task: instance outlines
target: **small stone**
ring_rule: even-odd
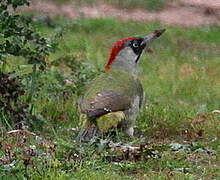
[[[103,95],[101,93],[97,93],[97,96],[100,97]]]

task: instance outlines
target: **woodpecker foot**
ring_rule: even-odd
[[[134,128],[132,127],[128,127],[130,128],[126,128],[124,131],[124,134],[130,137],[133,137],[134,132]]]

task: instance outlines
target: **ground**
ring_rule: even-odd
[[[47,13],[52,16],[57,15],[61,15],[70,18],[90,17],[97,18],[103,17],[118,18],[124,20],[135,20],[144,22],[145,21],[158,21],[163,24],[172,25],[176,25],[184,27],[197,27],[201,25],[218,24],[220,19],[220,2],[217,0],[207,0],[209,1],[193,0],[190,1],[186,0],[181,0],[175,1],[169,0],[168,3],[163,4],[163,6],[157,11],[151,11],[148,9],[143,9],[143,6],[134,3],[138,7],[133,9],[133,6],[125,3],[116,3],[116,2],[111,5],[102,2],[94,4],[90,3],[91,4],[81,2],[77,4],[77,3],[68,2],[62,5],[54,3],[53,1],[34,1],[32,5],[27,9]],[[121,8],[116,7],[117,5],[121,5]],[[155,8],[152,5],[151,9]]]

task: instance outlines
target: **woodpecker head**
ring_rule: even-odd
[[[106,71],[108,71],[113,68],[118,69],[135,74],[137,73],[137,65],[139,61],[139,59],[144,49],[148,48],[152,41],[161,35],[165,30],[166,29],[161,29],[163,30],[156,30],[146,36],[142,37],[130,37],[119,40],[114,43],[111,50],[108,61],[105,67]]]

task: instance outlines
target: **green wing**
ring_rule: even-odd
[[[115,70],[103,74],[97,77],[90,85],[85,92],[80,102],[80,107],[81,113],[86,114],[89,118],[93,119],[102,115],[106,114],[110,112],[123,111],[129,109],[131,105],[134,96],[138,93],[143,93],[142,87],[138,79],[134,78],[133,76],[128,73]]]

